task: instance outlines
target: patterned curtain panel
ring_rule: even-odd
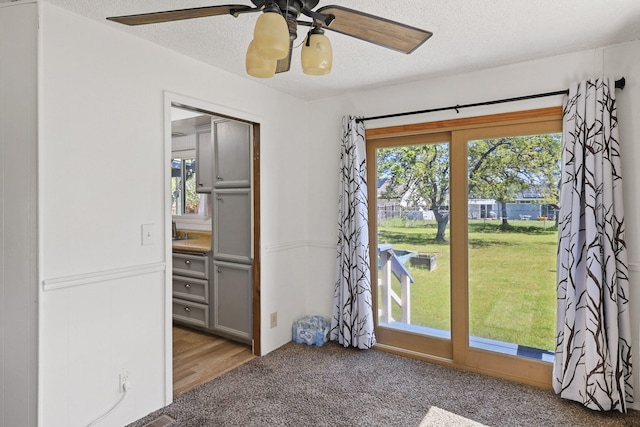
[[[341,174],[339,204],[338,233],[338,246],[335,289],[330,339],[335,340],[347,347],[351,346],[363,349],[371,348],[375,343],[370,272],[368,225],[365,136],[364,125],[353,117],[344,117],[341,151]]]
[[[628,403],[633,401],[631,342],[629,312],[629,290],[621,175],[614,81],[606,78],[572,84],[564,103],[562,175],[557,272],[557,290],[558,294],[556,347],[553,382],[554,390],[564,398],[577,401],[594,410],[615,410],[626,412]]]

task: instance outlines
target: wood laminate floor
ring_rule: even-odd
[[[227,372],[254,358],[250,346],[179,326],[173,326],[173,375],[174,397]]]

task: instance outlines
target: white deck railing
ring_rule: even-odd
[[[410,289],[413,278],[403,264],[399,261],[390,245],[378,245],[378,251],[380,259],[380,272],[378,281],[381,291],[381,300],[379,303],[379,323],[389,324],[393,322],[392,309],[394,303],[400,307],[401,311],[401,322],[410,324],[411,303],[410,300]],[[393,278],[399,281],[401,286],[400,297],[392,288]]]

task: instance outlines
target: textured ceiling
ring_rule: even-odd
[[[104,24],[166,47],[246,78],[303,99],[313,99],[331,96],[344,92],[450,74],[454,74],[640,39],[640,0],[388,0],[384,1],[356,0],[348,1],[332,0],[320,1],[318,7],[334,4],[356,9],[431,31],[435,35],[409,56],[333,32],[326,32],[333,45],[334,63],[331,74],[320,77],[307,76],[302,73],[299,62],[300,48],[294,50],[291,71],[277,75],[270,79],[255,79],[246,75],[244,67],[246,49],[250,41],[257,14],[212,17],[134,27],[130,27],[106,21],[105,17],[230,3],[251,5],[250,0],[215,1],[197,0],[44,0],[50,3],[96,20]],[[304,31],[301,27],[295,47],[302,42]]]

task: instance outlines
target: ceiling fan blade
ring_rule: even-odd
[[[433,35],[431,32],[352,9],[334,5],[319,8],[316,12],[326,15],[332,15],[336,18],[327,26],[323,21],[318,22],[324,28],[408,54],[414,51]]]
[[[229,14],[234,15],[237,13],[245,13],[251,11],[258,11],[261,9],[243,5],[223,5],[217,6],[202,7],[176,10],[149,13],[123,16],[111,17],[105,19],[119,23],[132,26],[167,22],[181,20],[222,15]]]

